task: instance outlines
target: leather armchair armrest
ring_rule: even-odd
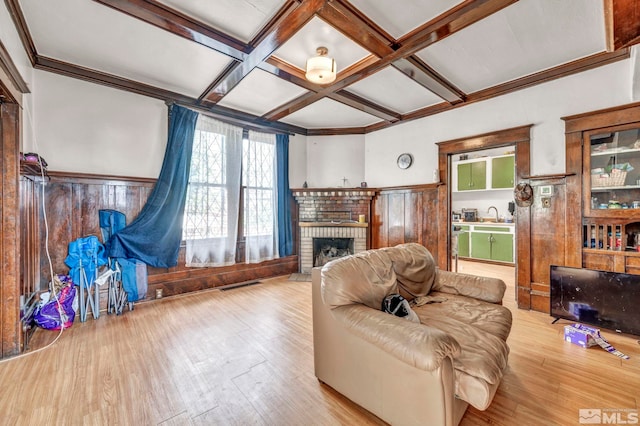
[[[436,276],[432,291],[436,291],[470,297],[492,303],[501,303],[506,289],[506,284],[501,279],[476,276],[448,271],[438,270]]]
[[[457,356],[461,350],[457,341],[452,337],[439,330],[423,324],[414,323],[402,318],[359,304],[352,304],[337,307],[331,310],[331,313],[338,322],[342,324],[351,332],[402,361],[417,368],[427,371],[432,371],[440,367],[444,358]]]

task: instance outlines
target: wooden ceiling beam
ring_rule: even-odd
[[[262,39],[242,62],[237,64],[231,71],[224,75],[220,82],[203,97],[208,101],[216,103],[236,86],[242,79],[263,62],[276,50],[288,40],[314,16],[324,5],[326,0],[309,0],[300,4],[280,19],[269,29],[265,33]]]
[[[37,53],[36,47],[28,28],[26,21],[18,0],[5,0],[6,6],[13,21],[26,53],[33,67],[36,63]]]
[[[212,49],[237,61],[243,61],[251,49],[250,46],[222,32],[206,26],[179,12],[166,6],[155,0],[93,0],[96,2],[140,20]]]
[[[344,90],[327,95],[327,97],[346,105],[382,119],[387,122],[394,122],[401,119],[401,114],[398,113],[367,100],[353,93]]]
[[[130,2],[119,0],[93,0],[99,3],[166,30],[173,34],[199,43],[234,59],[226,68],[207,88],[199,98],[199,102],[214,103],[220,100],[210,95],[217,88],[226,84],[235,75],[241,74],[241,62],[247,60],[247,53],[252,51],[251,44],[259,45],[280,26],[287,24],[287,16],[293,12],[299,2],[295,0],[290,0],[248,45],[190,18],[153,0],[141,0]],[[370,51],[383,55],[394,51],[389,46],[394,40],[347,2],[343,0],[329,2],[318,6],[317,14],[337,28],[350,28],[346,34]],[[269,57],[263,62],[257,63],[257,67],[290,82],[314,92],[320,91],[322,87],[307,81],[298,69],[274,57]],[[331,93],[329,97],[359,110],[373,115],[385,121],[395,121],[399,119],[400,114],[359,97],[346,93],[340,94]],[[272,119],[269,112],[264,118]]]
[[[319,99],[336,92],[388,66],[394,62],[408,57],[438,41],[455,33],[518,1],[519,0],[467,0],[413,31],[398,41],[398,47],[396,51],[389,47],[391,51],[383,57],[367,64],[363,64],[349,74],[339,72],[335,82],[325,87],[320,92],[306,94],[296,99],[297,103],[290,102],[269,113],[270,118],[276,120],[303,108]]]
[[[166,102],[174,102],[194,109],[205,110],[211,115],[224,121],[246,127],[251,127],[271,132],[275,130],[287,133],[293,133],[306,135],[307,130],[297,126],[279,122],[272,122],[257,116],[216,105],[202,105],[198,99],[149,85],[69,63],[42,56],[37,56],[35,68],[46,71],[134,93],[162,100]]]
[[[402,115],[396,112],[356,95],[345,91],[341,91],[329,95],[328,97],[351,107],[370,114],[383,120],[391,122],[399,120]],[[258,67],[285,80],[314,92],[321,90],[322,86],[317,85],[308,81],[304,76],[304,72],[296,67],[289,64],[274,57],[271,57]],[[263,118],[271,120],[268,113],[262,116]]]
[[[401,124],[409,121],[430,116],[474,103],[490,99],[543,83],[592,69],[630,58],[630,49],[626,48],[615,52],[602,52],[526,76],[475,92],[468,94],[464,102],[453,104],[444,102],[417,110],[402,116]],[[367,133],[383,129],[397,123],[377,123],[367,127]]]
[[[318,11],[318,16],[327,22],[333,27],[374,55],[378,57],[383,57],[395,51],[390,45],[395,41],[392,39],[388,39],[386,34],[382,34],[358,13],[354,12],[353,8],[345,6],[345,4],[335,1],[328,1],[326,6]]]
[[[450,103],[456,103],[464,100],[465,94],[446,80],[417,57],[413,55],[406,58],[400,59],[393,62],[392,66],[407,76],[433,93]]]
[[[319,12],[319,16],[325,20],[352,40],[359,44],[373,54],[381,58],[391,54],[395,51],[396,42],[393,38],[345,0],[337,0],[329,3]],[[464,94],[416,57],[411,56],[394,61],[391,65],[424,87],[451,103],[459,102],[464,98]]]

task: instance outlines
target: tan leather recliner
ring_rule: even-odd
[[[501,280],[437,270],[431,254],[422,245],[411,243],[394,247],[368,251],[333,261],[312,271],[314,351],[315,373],[318,379],[391,424],[458,425],[469,403],[482,410],[488,407],[498,386],[507,362],[508,349],[506,342],[511,326],[511,312],[500,305],[506,286]],[[420,319],[420,325],[381,311],[382,300],[390,293],[399,293],[412,302],[422,304],[413,308]]]

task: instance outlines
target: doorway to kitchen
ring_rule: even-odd
[[[529,208],[515,205],[513,187],[529,176],[530,125],[439,143],[439,165],[441,180],[444,185],[439,186],[439,220],[447,225],[442,231],[438,249],[440,267],[461,272],[482,274],[491,265],[512,268],[515,285],[514,297],[517,301],[518,287],[526,288],[526,280],[530,275],[530,243]],[[458,261],[461,257],[465,259],[463,271]],[[474,264],[483,266],[474,269]]]
[[[451,208],[452,228],[451,243],[452,271],[458,271],[458,259],[501,264],[511,266],[515,266],[515,206],[513,192],[515,184],[515,146],[508,146],[454,155],[451,162]]]

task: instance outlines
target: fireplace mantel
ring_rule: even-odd
[[[333,222],[299,222],[299,227],[348,227],[367,228],[369,223],[356,222],[338,221]]]

